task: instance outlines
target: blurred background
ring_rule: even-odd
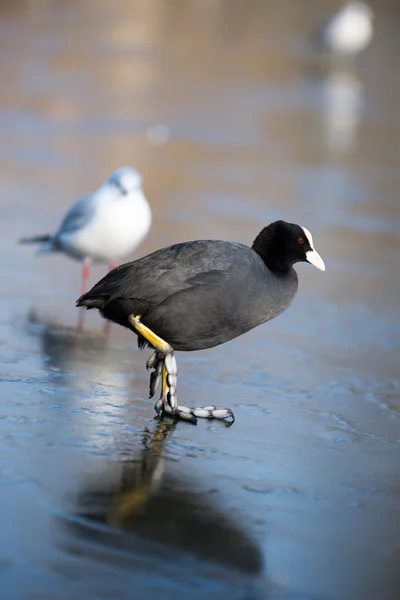
[[[399,108],[400,5],[397,0],[369,0],[375,14],[373,42],[360,56],[348,61],[323,60],[309,47],[308,36],[341,3],[333,0],[0,0],[0,184],[1,319],[0,324],[0,503],[1,511],[0,572],[2,600],[129,599],[143,593],[149,598],[187,598],[392,600],[399,595],[399,393],[400,131]],[[140,170],[154,217],[152,231],[135,253],[137,257],[170,243],[199,238],[219,238],[251,243],[261,228],[278,217],[310,228],[327,268],[326,274],[299,264],[300,291],[291,308],[278,319],[226,345],[204,352],[178,355],[180,398],[189,405],[210,404],[232,407],[237,420],[233,427],[206,421],[195,427],[182,423],[157,425],[152,400],[147,400],[148,377],[133,335],[115,326],[106,340],[99,315],[89,313],[85,332],[75,332],[80,266],[63,256],[37,257],[33,248],[17,245],[19,237],[53,232],[71,203],[100,185],[116,167],[128,164]],[[92,284],[104,274],[104,267],[95,267]]]

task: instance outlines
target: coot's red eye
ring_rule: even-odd
[[[304,239],[301,237],[300,236],[297,240],[299,244],[304,244]]]

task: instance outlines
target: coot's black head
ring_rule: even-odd
[[[281,220],[273,223],[264,228],[259,234],[255,240],[252,247],[261,257],[270,270],[277,273],[287,273],[296,262],[308,262],[324,272],[325,266],[323,260],[314,248],[312,236],[309,230],[296,224],[288,223]]]

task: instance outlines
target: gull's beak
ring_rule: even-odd
[[[317,268],[322,271],[325,271],[325,266],[324,262],[319,254],[314,249],[307,252],[306,253],[306,258],[308,262]]]

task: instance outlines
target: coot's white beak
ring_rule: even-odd
[[[311,248],[306,254],[306,258],[308,262],[320,270],[325,272],[325,266],[324,262],[321,257],[314,248],[312,235],[309,230],[304,227],[302,228]]]
[[[306,258],[308,262],[317,268],[322,271],[325,271],[325,265],[323,260],[319,254],[314,250],[309,250],[311,251],[306,252]]]

